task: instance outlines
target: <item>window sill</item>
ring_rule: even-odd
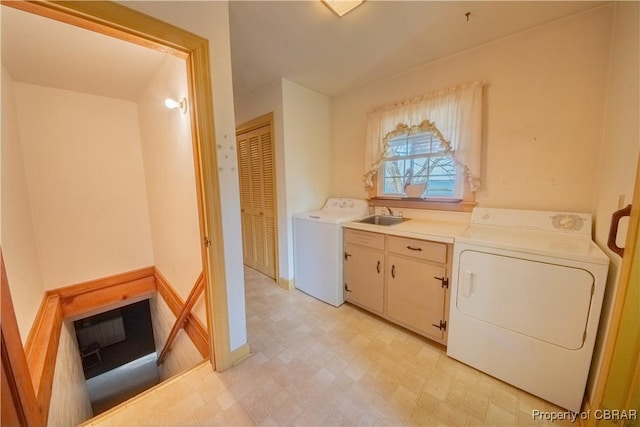
[[[466,212],[471,212],[475,205],[475,201],[461,200],[431,200],[421,199],[399,198],[394,198],[374,197],[369,199],[370,206],[400,208],[424,209]]]

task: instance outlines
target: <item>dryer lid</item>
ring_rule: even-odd
[[[524,253],[531,253],[540,255],[600,264],[609,264],[609,259],[591,239],[591,216],[587,214],[576,214],[539,211],[525,211],[483,208],[474,208],[472,215],[471,225],[454,239],[455,243],[463,243]],[[559,219],[568,217],[570,215],[575,215],[582,221],[580,226],[563,221],[563,225],[558,224]]]

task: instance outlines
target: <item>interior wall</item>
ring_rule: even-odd
[[[290,81],[283,79],[254,93],[249,97],[236,103],[236,123],[242,124],[262,115],[270,113],[274,113],[275,156],[277,188],[279,271],[281,281],[289,282],[294,278],[292,216],[297,213],[322,207],[330,192],[331,167],[330,162],[330,133],[331,99]]]
[[[330,98],[285,79],[282,79],[283,96],[284,158],[286,166],[287,222],[288,248],[293,248],[293,215],[300,212],[321,208],[329,195],[331,179],[330,148]],[[290,269],[287,277],[294,277],[293,267],[294,262],[292,249],[287,253]]]
[[[217,149],[218,175],[220,186],[222,217],[226,291],[229,328],[229,344],[231,352],[247,343],[244,291],[244,277],[242,259],[239,189],[237,170],[237,157],[235,153],[235,128],[231,70],[228,1],[165,2],[161,1],[124,1],[119,3],[197,34],[209,40],[209,58],[212,81],[213,109]]]
[[[13,80],[8,71],[3,66],[2,73],[1,107],[2,111],[1,144],[2,161],[1,166],[1,227],[0,240],[17,321],[23,344],[25,343],[43,297],[44,289],[33,226],[21,148]]]
[[[361,198],[366,196],[362,183],[367,112],[374,108],[462,83],[478,80],[486,81],[483,108],[483,125],[482,186],[477,195],[478,205],[507,208],[593,212],[603,112],[613,5],[601,7],[449,56],[353,92],[334,98],[332,114],[332,193]]]
[[[187,334],[183,331],[180,331],[173,345],[172,349],[168,354],[163,364],[158,367],[161,382],[195,366],[204,360]],[[165,301],[160,296],[155,296],[149,299],[155,345],[157,355],[159,356],[167,340],[176,319],[175,316]]]
[[[149,266],[154,264],[139,136],[137,108],[134,102],[21,83],[15,83],[16,101],[25,172],[35,238],[45,289],[51,289]]]
[[[254,93],[250,97],[237,101],[235,105],[235,122],[239,125],[266,114],[273,113],[273,128],[275,164],[276,190],[277,198],[276,205],[278,215],[277,219],[278,233],[278,257],[279,279],[287,281],[293,279],[293,265],[288,255],[292,250],[289,235],[289,221],[287,217],[287,196],[286,178],[289,165],[285,163],[284,131],[283,114],[283,82],[279,80]]]
[[[47,425],[51,427],[70,426],[76,426],[87,420],[93,416],[90,399],[85,384],[85,379],[74,329],[71,322],[64,322],[62,327],[54,375],[48,420]]]
[[[598,186],[597,191],[596,216],[602,220],[596,222],[594,238],[609,256],[611,261],[600,328],[588,390],[589,395],[593,395],[594,379],[599,365],[609,323],[612,305],[619,276],[622,259],[607,248],[609,221],[613,212],[632,202],[635,179],[640,150],[640,129],[638,125],[640,114],[640,55],[640,2],[616,2],[607,103],[602,143],[599,155]],[[618,237],[618,245],[624,248],[626,237],[626,220],[621,222]]]
[[[188,97],[186,61],[167,55],[154,74],[150,78],[138,101],[138,110],[143,161],[154,259],[156,267],[185,301],[202,270],[202,262],[198,208],[191,128],[191,113],[183,114],[179,109],[169,110],[164,105],[164,100],[169,97],[178,100]],[[207,322],[205,301],[202,296],[193,310],[203,323]]]

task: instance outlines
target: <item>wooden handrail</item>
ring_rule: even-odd
[[[172,347],[179,332],[183,327],[191,310],[204,290],[204,276],[201,272],[181,310],[175,322],[164,346],[157,360],[157,365],[159,366],[163,363]]]

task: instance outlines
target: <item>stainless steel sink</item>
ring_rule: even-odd
[[[355,222],[386,226],[391,226],[407,220],[409,218],[405,218],[396,216],[373,215],[357,221]]]

